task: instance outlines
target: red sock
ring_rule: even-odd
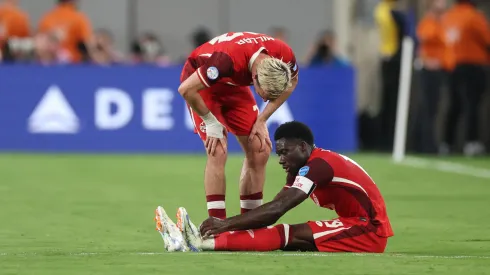
[[[273,251],[286,247],[292,236],[290,226],[286,224],[282,224],[270,227],[260,229],[243,231],[226,232],[215,237],[215,251]]]
[[[262,205],[263,200],[263,193],[261,192],[260,192],[248,195],[241,195],[240,198],[241,214],[245,213],[249,211]]]
[[[225,199],[225,195],[208,195],[207,197],[206,195],[208,213],[210,217],[213,217],[221,219],[225,219],[226,217]]]

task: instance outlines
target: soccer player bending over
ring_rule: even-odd
[[[393,233],[382,195],[373,180],[361,166],[346,156],[327,150],[315,147],[313,135],[309,127],[299,122],[289,122],[280,126],[276,131],[274,136],[279,163],[287,173],[287,183],[272,201],[241,215],[225,219],[209,218],[202,223],[199,229],[191,222],[185,208],[178,208],[176,225],[170,220],[161,206],[157,210],[157,225],[165,241],[165,248],[169,251],[200,251],[204,250],[223,251],[271,251],[280,249],[284,250],[334,252],[362,252],[383,253],[386,247],[387,240]],[[319,206],[336,211],[339,218],[331,220],[313,221],[295,225],[283,224],[273,225],[288,211],[303,202],[309,197]]]
[[[208,212],[209,216],[222,219],[226,218],[225,195],[226,191],[225,176],[225,166],[227,158],[227,132],[235,135],[245,154],[239,185],[241,213],[244,213],[262,204],[265,170],[272,146],[266,124],[267,119],[286,101],[297,85],[299,71],[293,51],[288,45],[267,35],[248,32],[230,32],[217,37],[195,49],[188,58],[182,71],[179,92],[187,102],[195,130],[204,144],[207,154],[204,181]],[[249,86],[255,86],[256,93],[268,104],[259,115],[259,109]]]

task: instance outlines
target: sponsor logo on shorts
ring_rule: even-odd
[[[301,168],[300,169],[298,173],[299,176],[304,176],[308,173],[310,168],[308,167],[310,166],[305,166]]]
[[[199,125],[199,129],[202,133],[206,133],[206,126],[204,122],[201,122],[200,127]]]
[[[209,67],[207,70],[207,77],[211,80],[216,80],[218,78],[219,74],[219,72],[217,68],[213,66],[214,67]]]

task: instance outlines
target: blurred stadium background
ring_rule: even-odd
[[[420,37],[420,22],[431,10],[434,1],[410,0],[389,1],[377,0],[249,0],[245,1],[231,0],[79,0],[75,9],[59,6],[56,0],[4,0],[0,7],[0,171],[0,274],[125,274],[139,273],[188,274],[200,272],[222,274],[233,272],[270,274],[319,272],[359,274],[486,274],[490,268],[490,233],[488,199],[490,192],[490,84],[476,102],[464,95],[454,96],[453,71],[423,55],[424,42]],[[153,228],[153,209],[160,204],[172,211],[185,205],[196,221],[204,219],[206,215],[202,178],[205,160],[201,142],[192,132],[193,125],[177,92],[181,65],[192,49],[214,37],[228,31],[248,31],[265,33],[288,42],[301,62],[301,79],[297,90],[285,106],[270,121],[271,134],[280,123],[295,119],[308,123],[316,133],[317,145],[348,154],[366,168],[377,183],[385,197],[395,234],[383,256],[331,255],[322,256],[298,253],[170,255],[164,253],[160,238]],[[407,158],[397,164],[391,160],[398,98],[402,37],[409,37],[416,43],[413,58],[407,66],[412,71],[406,140]],[[232,143],[228,172],[227,206],[230,214],[239,213],[237,183],[241,162],[238,144]],[[335,215],[306,203],[280,220],[289,223],[331,218]],[[268,165],[265,199],[271,199],[283,184],[284,176],[272,156]],[[490,1],[474,1],[486,17],[490,18]],[[484,80],[490,82],[489,60],[476,62],[485,72]],[[447,1],[448,10],[455,1]]]

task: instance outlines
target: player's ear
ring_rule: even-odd
[[[300,145],[301,147],[302,152],[306,152],[308,148],[308,144],[304,141],[302,141]]]

